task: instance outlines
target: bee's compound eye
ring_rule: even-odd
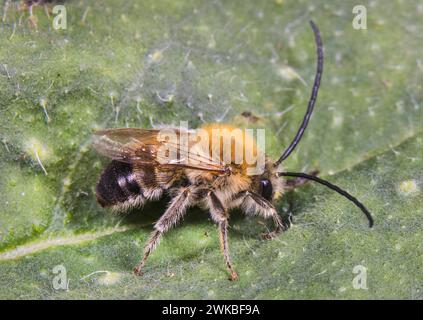
[[[273,189],[271,182],[267,179],[262,179],[260,182],[260,195],[264,197],[267,200],[272,201]]]

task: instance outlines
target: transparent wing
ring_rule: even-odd
[[[195,169],[216,172],[227,172],[227,167],[220,161],[212,158],[204,148],[195,148],[195,141],[189,141],[189,132],[171,128],[158,130],[153,129],[120,128],[122,129],[108,129],[95,132],[94,147],[99,153],[105,156],[118,161],[140,165],[167,167],[175,167]]]

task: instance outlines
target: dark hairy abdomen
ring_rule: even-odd
[[[118,205],[140,196],[142,197],[142,190],[135,177],[131,164],[115,161],[113,159],[102,173],[98,182],[96,189],[96,194],[97,200],[101,206],[106,207]]]

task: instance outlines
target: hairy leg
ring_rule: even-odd
[[[38,21],[37,17],[33,14],[33,9],[34,5],[32,4],[28,7],[29,15],[28,21],[30,25],[30,26],[37,30],[38,25]]]
[[[6,20],[7,12],[10,4],[10,0],[4,0],[3,9],[3,13],[2,20],[3,24]]]
[[[51,17],[50,15],[51,9],[47,6],[49,5],[45,4],[43,5],[45,13],[48,19],[52,18]]]
[[[234,199],[243,199],[241,205],[246,213],[256,214],[265,218],[272,218],[275,228],[273,231],[262,234],[262,237],[266,239],[270,239],[276,236],[283,231],[287,229],[272,203],[271,203],[260,195],[254,192],[248,191],[241,191]]]
[[[169,206],[165,212],[155,224],[154,227],[155,230],[151,233],[150,237],[144,249],[144,254],[142,259],[140,263],[134,270],[134,274],[141,275],[142,273],[141,271],[144,266],[147,259],[150,254],[157,246],[160,240],[161,236],[177,223],[184,215],[186,211],[190,205],[190,200],[192,192],[192,187],[187,187],[180,191],[170,202]]]
[[[221,202],[213,192],[209,192],[209,204],[211,216],[214,221],[218,224],[220,244],[224,257],[227,268],[231,275],[230,281],[237,280],[238,276],[233,267],[232,264],[229,253],[228,236],[228,215]]]

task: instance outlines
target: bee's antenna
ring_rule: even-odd
[[[321,184],[333,190],[342,195],[351,201],[358,207],[361,209],[361,210],[366,216],[369,222],[369,227],[371,228],[373,226],[374,222],[372,217],[370,213],[364,205],[353,196],[344,190],[333,184],[327,181],[317,177],[303,173],[283,172],[278,173],[279,176],[296,177],[304,178],[305,179],[312,180]]]
[[[309,100],[307,110],[300,127],[294,139],[289,146],[285,150],[281,156],[275,163],[275,167],[277,166],[289,156],[295,148],[301,139],[304,132],[307,126],[313,110],[316,101],[321,79],[323,70],[323,50],[322,41],[319,29],[313,21],[309,21],[314,33],[317,50],[317,69],[311,96]]]

